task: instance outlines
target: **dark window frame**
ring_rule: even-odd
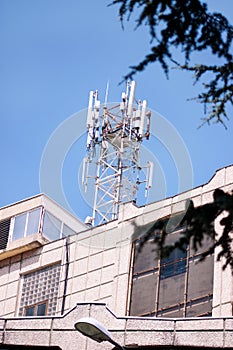
[[[43,300],[43,301],[33,304],[25,306],[24,305],[23,315],[27,317],[34,317],[45,316],[47,315],[48,305],[48,300]],[[45,313],[42,315],[38,315],[38,310],[39,306],[42,306],[40,305],[45,305]],[[27,315],[27,310],[31,309],[34,308],[33,313],[32,315]]]
[[[129,287],[129,306],[127,311],[128,315],[137,316],[142,316],[173,317],[165,315],[171,312],[168,312],[176,306],[177,311],[181,306],[181,300],[176,304],[169,305],[167,308],[159,305],[161,299],[160,292],[162,283],[166,294],[166,289],[172,279],[173,279],[176,284],[175,289],[182,281],[184,292],[184,299],[182,299],[183,311],[182,317],[188,317],[186,313],[190,312],[189,307],[192,300],[188,298],[191,278],[194,272],[189,270],[193,261],[199,260],[201,255],[208,247],[209,242],[195,252],[193,252],[191,242],[182,249],[176,248],[170,256],[166,258],[157,258],[158,260],[156,264],[146,266],[135,263],[136,261],[139,247],[141,255],[144,249],[140,247],[141,240],[143,240],[143,234],[135,240],[132,245],[132,256],[131,267],[132,271],[131,278],[131,283]],[[145,306],[145,310],[141,313],[137,307],[132,309],[132,306],[137,304],[136,299],[133,302],[132,296],[137,294],[137,289],[134,290],[136,281],[143,276],[150,276],[150,274],[158,272],[156,290],[152,292],[155,297],[154,303],[151,304],[151,308]],[[212,315],[212,311],[207,304],[211,305],[213,297],[213,290],[211,289],[204,295],[198,293],[196,305],[203,304],[203,313],[199,313],[198,308],[195,309],[198,311],[195,317],[201,317],[207,315]],[[169,233],[166,238],[165,245],[174,244],[173,234],[176,235],[184,234],[186,229],[186,225],[182,225],[177,224],[180,218],[178,214],[177,217],[173,217],[174,221],[174,225],[169,228]],[[145,253],[150,253],[154,250],[152,246],[150,250],[146,249]],[[208,301],[202,303],[202,298],[208,296]],[[203,271],[207,271],[207,261],[203,262],[205,266]],[[155,230],[153,235],[160,235],[159,231]],[[153,236],[146,244],[154,242]],[[207,258],[213,259],[213,254],[209,254]],[[164,225],[165,223],[171,218],[164,218]],[[184,278],[184,281],[180,279],[183,274]],[[143,257],[139,258],[144,261]],[[149,262],[150,258],[146,257]],[[213,274],[209,275],[213,278]]]

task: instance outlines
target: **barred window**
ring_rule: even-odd
[[[204,261],[200,261],[201,253],[206,251],[212,242],[206,239],[196,253],[192,248],[188,246],[181,250],[177,248],[167,258],[159,259],[156,255],[156,247],[153,240],[145,242],[140,248],[140,239],[133,243],[133,267],[129,314],[133,316],[181,317],[211,316],[212,310],[213,288],[213,276],[214,256],[209,254]],[[173,244],[179,239],[179,235],[185,231],[185,227],[175,227],[173,232],[167,235],[165,244]]]

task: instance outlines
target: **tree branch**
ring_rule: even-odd
[[[206,3],[199,0],[186,0],[185,2],[178,0],[115,0],[109,5],[119,5],[119,14],[122,24],[125,20],[129,20],[134,12],[137,12],[136,25],[136,29],[142,25],[148,26],[152,44],[151,51],[140,63],[129,67],[130,71],[124,77],[126,80],[134,78],[135,74],[142,71],[151,63],[158,62],[168,78],[170,62],[175,63],[181,69],[195,72],[195,80],[196,82],[208,72],[212,71],[214,78],[209,80],[205,75],[204,91],[199,94],[195,99],[202,104],[210,106],[209,116],[203,119],[203,123],[219,122],[226,126],[225,121],[227,117],[226,106],[229,102],[232,106],[232,56],[231,52],[233,37],[233,27],[223,15],[219,13],[209,13]],[[199,65],[189,66],[190,59],[194,52],[200,52],[209,50],[213,55],[221,59],[221,64],[217,66],[213,66],[203,63]],[[184,60],[184,64],[178,63],[175,54],[178,50],[181,52]]]

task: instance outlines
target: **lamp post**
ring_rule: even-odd
[[[85,317],[80,319],[76,322],[74,326],[79,332],[88,337],[98,342],[108,341],[109,343],[113,344],[116,348],[120,350],[124,350],[124,347],[123,347],[112,339],[110,332],[99,322],[93,318],[89,317]]]

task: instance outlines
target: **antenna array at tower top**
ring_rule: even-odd
[[[147,101],[136,100],[135,95],[136,83],[134,81],[126,83],[126,91],[122,93],[121,102],[114,104],[107,104],[107,99],[108,85],[107,88],[104,105],[101,106],[98,96],[98,91],[90,91],[87,115],[87,155],[84,160],[82,182],[86,189],[90,179],[94,179],[94,186],[93,211],[92,216],[87,218],[87,223],[93,224],[101,224],[117,218],[119,211],[119,205],[122,203],[137,200],[138,185],[142,182],[146,183],[146,192],[151,185],[153,164],[149,161],[146,166],[147,170],[147,174],[145,179],[141,181],[140,176],[140,172],[142,168],[140,164],[140,146],[144,138],[149,140],[150,132],[150,120],[151,114],[147,107]],[[94,175],[90,171],[94,164]]]

